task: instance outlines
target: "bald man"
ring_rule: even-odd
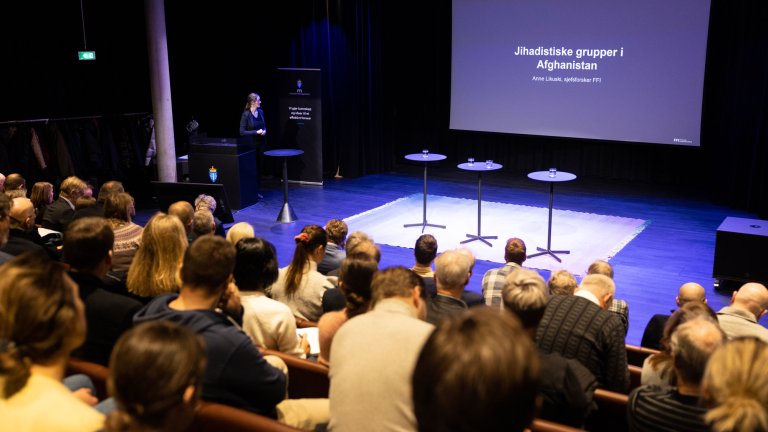
[[[665,314],[655,314],[649,321],[642,337],[641,346],[644,347],[658,350],[662,349],[660,341],[663,335],[663,329],[667,321],[671,315]],[[676,300],[678,308],[682,306],[686,303],[694,301],[706,304],[707,302],[705,290],[703,286],[694,282],[687,282],[680,286]],[[674,312],[674,309],[669,312]]]
[[[768,343],[768,329],[758,323],[759,319],[768,312],[768,287],[759,283],[746,283],[738,290],[733,293],[731,305],[721,309],[717,312],[719,324],[729,339],[741,336],[752,336],[757,337]]]
[[[15,256],[28,251],[47,252],[42,245],[42,240],[35,229],[35,219],[36,213],[35,208],[30,199],[18,197],[13,199],[13,204],[10,210],[9,232],[8,241],[3,250],[5,252],[11,255]]]

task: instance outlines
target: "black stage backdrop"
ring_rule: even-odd
[[[188,144],[184,126],[193,116],[210,136],[234,137],[248,92],[260,92],[270,135],[277,131],[276,67],[322,68],[323,72],[323,137],[325,176],[330,177],[339,166],[341,175],[350,177],[388,171],[403,163],[403,155],[426,148],[447,154],[451,163],[462,161],[468,156],[499,161],[512,176],[551,166],[590,178],[633,181],[705,194],[716,202],[768,216],[768,54],[768,13],[756,2],[712,1],[703,114],[701,148],[646,145],[557,138],[449,131],[451,2],[430,3],[396,0],[312,1],[302,2],[195,3],[165,2],[177,150],[183,155]],[[0,9],[9,18],[1,29],[4,66],[0,72],[3,98],[0,120],[150,111],[143,2],[122,2],[106,6],[95,0],[84,0],[89,49],[97,50],[97,63],[88,66],[67,60],[79,49],[82,38],[78,5],[57,1],[43,8],[6,1]]]

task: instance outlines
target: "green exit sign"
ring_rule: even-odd
[[[81,60],[95,60],[96,56],[95,51],[79,51],[78,54],[78,59]]]

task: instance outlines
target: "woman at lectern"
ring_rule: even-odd
[[[256,93],[252,93],[248,95],[246,105],[241,117],[239,130],[242,144],[252,146],[256,151],[256,184],[254,185],[259,199],[263,198],[260,192],[260,182],[262,159],[262,153],[264,149],[266,130],[266,125],[263,110],[260,108],[261,102],[260,96]]]

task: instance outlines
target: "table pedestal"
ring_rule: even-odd
[[[477,202],[478,206],[477,227],[477,234],[466,234],[467,239],[459,243],[463,244],[468,243],[474,241],[480,241],[486,244],[490,247],[492,247],[491,243],[486,240],[491,239],[498,239],[498,236],[485,236],[481,235],[481,204],[482,200],[481,196],[482,180],[482,171],[478,171],[478,197]]]
[[[554,183],[559,182],[570,181],[576,178],[574,174],[563,172],[557,172],[553,177],[549,177],[550,173],[547,171],[541,171],[537,172],[529,173],[528,177],[535,180],[548,182],[550,187],[549,194],[548,221],[547,248],[536,247],[538,252],[527,256],[527,258],[531,258],[543,255],[549,255],[558,262],[563,262],[556,254],[570,254],[570,251],[566,250],[552,250],[551,244],[552,230],[553,201],[554,193]]]
[[[407,224],[402,225],[406,228],[413,227],[421,227],[423,232],[427,226],[437,228],[445,229],[446,225],[441,225],[428,223],[426,216],[427,206],[427,162],[442,160],[446,158],[446,156],[438,154],[429,154],[426,158],[421,154],[410,154],[406,155],[406,159],[414,161],[424,161],[423,184],[423,213],[422,222]]]
[[[264,155],[283,158],[283,170],[282,174],[283,190],[283,203],[276,220],[279,223],[290,223],[299,220],[291,207],[288,200],[288,172],[287,161],[289,156],[296,156],[304,153],[304,151],[296,149],[277,149],[264,152]]]

